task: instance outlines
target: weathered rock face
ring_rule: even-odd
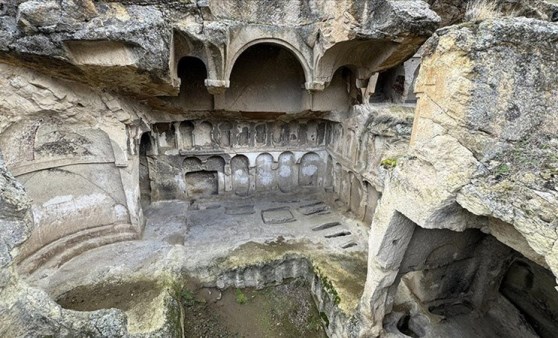
[[[14,265],[14,259],[17,258],[19,247],[29,236],[32,226],[30,210],[30,203],[21,184],[15,180],[11,174],[7,172],[3,160],[0,164],[0,208],[2,212],[0,218],[0,233],[2,239],[0,243],[1,262],[0,269],[0,319],[2,323],[0,330],[1,336],[26,336],[49,335],[65,336],[80,335],[90,333],[98,336],[123,334],[121,327],[125,327],[125,319],[112,311],[107,310],[96,313],[89,317],[61,311],[60,306],[50,299],[46,293],[29,287],[20,281]],[[95,324],[104,321],[105,325],[99,327],[99,331],[95,328]]]
[[[335,254],[360,262],[367,245],[358,235],[372,218],[386,170],[377,166],[385,154],[403,153],[410,134],[412,107],[367,107],[368,98],[376,89],[374,73],[402,63],[433,33],[439,19],[423,1],[286,1],[282,2],[202,1],[48,1],[3,1],[0,10],[0,144],[5,164],[21,185],[8,176],[1,184],[9,187],[0,209],[3,230],[9,231],[3,280],[2,299],[2,336],[43,335],[70,336],[171,336],[180,334],[177,304],[167,289],[178,281],[188,259],[186,248],[140,240],[138,246],[120,243],[141,238],[144,226],[143,208],[154,202],[179,199],[203,209],[203,203],[192,203],[198,198],[247,199],[278,193],[281,201],[328,192],[322,200],[301,207],[261,210],[264,226],[307,217],[331,214],[327,201],[351,216],[350,220],[338,212],[331,216],[354,225],[343,231],[345,224],[329,222],[324,229],[308,229],[312,241],[325,242]],[[329,334],[355,333],[356,324],[345,324],[354,314],[363,281],[361,270],[358,281],[342,272],[328,275],[341,285],[337,287],[344,300],[336,304],[333,283],[322,296],[321,275],[313,278],[315,291],[332,319]],[[87,261],[103,272],[89,276],[79,273],[75,279],[60,279],[72,258],[112,243],[121,257],[133,257],[117,267],[113,259]],[[407,101],[417,59],[406,74],[404,68],[383,84],[393,101]],[[144,282],[146,286],[157,285],[156,296],[121,301],[110,294]],[[193,256],[194,271],[202,270],[247,241],[242,237],[223,246],[213,258]],[[15,270],[28,282],[41,287],[66,307],[87,312],[63,310],[44,293],[21,282]],[[261,244],[276,240],[278,231],[265,229],[265,235],[246,237]],[[152,256],[151,248],[157,248],[176,260]],[[107,293],[97,303],[82,295]],[[24,188],[29,200],[10,194]],[[215,283],[220,277],[214,271],[206,283]],[[92,303],[82,307],[71,304],[82,300]],[[321,252],[320,265],[327,261],[327,252]],[[309,250],[295,253],[308,260]],[[324,272],[344,268],[338,263]],[[123,274],[136,265],[136,273]],[[397,82],[397,94],[389,88]],[[146,320],[145,311],[155,314]]]
[[[401,2],[383,1],[331,3],[311,2],[303,6],[297,2],[284,2],[277,8],[266,2],[253,2],[245,6],[229,2],[123,2],[24,1],[6,3],[1,16],[4,34],[0,40],[2,64],[0,142],[7,166],[25,186],[33,201],[32,208],[36,229],[25,244],[18,259],[22,272],[30,273],[40,268],[53,268],[84,251],[100,245],[138,238],[142,230],[141,192],[150,200],[189,197],[187,185],[202,178],[202,190],[219,183],[218,192],[238,191],[235,184],[249,192],[278,188],[287,192],[297,185],[325,187],[326,177],[335,169],[346,193],[354,180],[355,188],[353,207],[362,219],[366,212],[357,199],[373,188],[369,178],[351,177],[353,152],[364,151],[364,142],[357,151],[358,129],[341,138],[350,144],[342,172],[333,165],[326,172],[325,124],[316,120],[333,111],[348,113],[352,104],[360,103],[372,72],[389,67],[407,58],[434,29],[438,17],[419,1]],[[253,174],[257,155],[264,162],[273,153],[269,174]],[[203,166],[183,169],[186,157],[204,162]],[[315,167],[312,161],[319,163],[318,174],[300,174],[306,166]],[[198,171],[213,172],[215,184],[203,186],[208,173],[189,174]],[[276,119],[286,113],[300,116],[299,122]],[[212,154],[218,156],[215,170],[205,163]],[[283,167],[294,173],[286,179],[277,174]],[[267,59],[256,72],[253,65]],[[273,13],[279,9],[287,13],[284,17]],[[133,95],[118,95],[105,89]],[[244,154],[229,163],[239,151]],[[320,111],[320,115],[312,115],[306,111]],[[208,119],[208,111],[215,112],[215,116]],[[176,94],[180,87],[179,96],[155,97]]]
[[[456,231],[478,228],[533,261],[557,274],[556,257],[555,211],[558,203],[554,181],[557,102],[554,98],[558,93],[555,63],[558,50],[553,42],[557,39],[556,26],[538,20],[521,18],[492,20],[474,24],[465,24],[439,30],[425,47],[425,53],[416,89],[418,98],[409,154],[397,161],[397,165],[387,179],[383,196],[375,215],[370,235],[368,282],[363,299],[365,311],[379,332],[385,311],[391,308],[396,287],[408,267],[406,257],[411,253],[417,229],[450,229]],[[497,300],[499,283],[510,264],[493,268],[494,276],[485,281],[481,270],[469,278],[464,271],[459,278],[472,281],[471,288],[462,289],[462,296],[470,292],[472,298],[455,297],[438,290],[437,299],[470,299],[476,308],[482,309],[490,299]],[[426,284],[421,288],[413,277],[404,277],[405,285],[415,294],[435,292]],[[429,258],[424,262],[411,264],[423,283],[427,277],[420,264],[428,264]],[[513,261],[507,248],[500,251],[500,261]],[[500,244],[493,240],[494,253]],[[450,264],[437,262],[437,268]],[[447,270],[443,276],[456,276]],[[422,295],[423,304],[430,304]],[[480,285],[492,285],[491,289]]]
[[[496,5],[497,9],[496,15],[501,16],[522,16],[549,21],[556,21],[555,13],[558,11],[558,4],[551,0],[533,0],[529,1],[517,0],[496,0],[487,3]],[[427,0],[426,2],[430,5],[431,9],[437,13],[441,18],[440,26],[442,27],[461,23],[470,19],[467,16],[467,8],[474,0],[467,1],[453,0]]]
[[[458,332],[453,315],[465,321],[483,317],[477,328],[490,336],[495,332],[527,337],[558,331],[558,304],[552,300],[558,266],[556,241],[557,83],[556,69],[558,30],[552,22],[557,5],[547,1],[501,1],[503,10],[541,19],[495,19],[439,29],[418,54],[414,54],[440,23],[445,26],[463,20],[464,2],[428,1],[440,17],[423,1],[370,0],[366,1],[109,1],[73,0],[11,1],[0,4],[0,149],[4,156],[0,167],[0,336],[181,336],[183,327],[177,290],[187,277],[213,287],[258,287],[300,277],[310,284],[330,336],[348,337],[405,334],[423,336],[475,336],[475,332]],[[544,294],[542,306],[532,300]]]
[[[422,1],[370,1],[360,2],[346,1],[339,3],[312,1],[303,5],[296,1],[288,1],[277,4],[256,1],[244,4],[233,1],[174,1],[170,2],[148,1],[109,2],[99,3],[89,1],[40,1],[10,2],[6,4],[0,20],[2,31],[0,42],[3,61],[13,63],[23,63],[51,74],[138,96],[177,95],[179,87],[176,68],[181,58],[188,55],[200,58],[207,67],[206,85],[216,94],[229,87],[231,71],[236,59],[243,51],[254,43],[271,42],[284,46],[296,55],[304,70],[306,89],[320,90],[327,86],[337,68],[349,63],[361,69],[357,77],[364,82],[376,70],[389,68],[409,56],[436,27],[437,17]]]

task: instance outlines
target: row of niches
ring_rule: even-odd
[[[316,190],[328,189],[335,193],[337,199],[351,211],[357,219],[371,221],[373,213],[379,194],[369,182],[363,180],[359,175],[335,162],[325,150],[313,152],[296,151],[272,152],[248,152],[232,156],[226,155],[188,156],[175,155],[143,156],[142,165],[148,169],[140,172],[143,202],[178,199],[189,200],[220,195],[228,195],[249,196],[261,192],[275,191],[285,193],[295,193],[309,189]]]
[[[142,135],[142,151],[150,155],[169,153],[178,153],[178,150],[192,151],[199,150],[256,147],[285,147],[300,146],[312,148],[324,146],[330,142],[331,137],[330,122],[323,120],[297,120],[289,122],[263,122],[241,121],[227,121],[213,122],[198,120],[186,121],[154,124],[151,132]]]
[[[299,187],[318,188],[324,186],[326,165],[325,152],[287,152],[245,153],[231,157],[227,155],[199,156],[162,156],[150,157],[147,162],[152,200],[181,199],[189,199],[231,193],[241,196],[250,195],[259,191],[266,191],[295,192]]]

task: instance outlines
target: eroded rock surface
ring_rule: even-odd
[[[385,184],[386,188],[374,218],[370,240],[368,282],[363,299],[378,329],[385,311],[393,305],[393,295],[400,278],[419,278],[424,284],[427,272],[413,262],[414,277],[409,277],[406,256],[411,251],[415,236],[420,228],[462,230],[478,228],[517,252],[507,255],[503,246],[500,260],[513,262],[514,255],[525,257],[556,273],[554,246],[556,240],[554,211],[557,201],[553,175],[556,131],[555,122],[557,82],[554,69],[557,52],[556,45],[548,42],[556,40],[556,26],[535,19],[510,18],[461,25],[439,30],[426,46],[421,71],[416,89],[419,99],[416,110],[409,154],[399,159]],[[498,290],[493,290],[508,268],[492,266],[493,273],[487,282],[480,271],[468,277],[464,266],[461,278],[472,281],[471,287],[464,288],[460,297],[429,289],[428,284],[408,286],[424,305],[430,302],[420,292],[437,294],[438,299],[471,299],[474,308],[482,311],[490,299],[498,301]],[[439,262],[436,269],[445,269],[444,276],[456,276],[449,271],[450,262]],[[444,279],[433,279],[431,283],[444,283]],[[495,315],[495,323],[506,317]],[[538,335],[545,331],[535,326]],[[484,282],[493,287],[480,287]],[[472,298],[464,297],[469,291]],[[494,239],[489,236],[482,242]],[[430,230],[433,237],[437,230]]]
[[[554,300],[558,261],[556,224],[557,110],[557,5],[552,1],[499,1],[501,13],[488,20],[464,23],[466,2],[409,0],[325,1],[102,1],[51,0],[45,1],[6,1],[0,4],[0,223],[0,336],[180,337],[184,333],[184,290],[192,279],[202,288],[261,288],[300,278],[314,297],[324,331],[331,337],[420,336],[474,337],[500,335],[524,337],[553,336],[558,330],[558,305]],[[531,18],[497,18],[502,15]]]

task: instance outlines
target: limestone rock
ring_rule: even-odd
[[[544,21],[524,18],[504,18],[464,24],[440,29],[427,43],[416,89],[418,98],[409,154],[399,160],[385,182],[384,194],[375,215],[370,235],[368,282],[363,299],[363,312],[379,333],[379,319],[392,302],[389,290],[400,267],[402,257],[414,223],[422,228],[443,228],[461,231],[470,228],[481,228],[487,232],[493,231],[498,240],[520,251],[523,255],[548,266],[556,275],[558,267],[556,257],[556,219],[554,211],[558,208],[558,198],[554,179],[556,146],[558,78],[553,70],[556,66],[557,45],[549,42],[558,39],[557,27]]]

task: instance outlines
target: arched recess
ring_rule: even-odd
[[[234,66],[230,73],[230,87],[225,93],[225,106],[232,111],[269,112],[299,112],[309,108],[310,97],[304,88],[305,78],[305,70],[295,53],[279,44],[269,43],[248,44],[234,60]]]
[[[272,38],[261,38],[250,41],[237,50],[229,61],[225,75],[226,75],[226,80],[231,80],[231,75],[234,67],[239,57],[248,49],[256,45],[274,45],[279,46],[288,51],[295,56],[303,70],[305,82],[311,82],[312,78],[312,74],[310,66],[303,54],[294,46],[290,43],[286,41],[280,39]]]
[[[193,145],[193,137],[194,125],[192,122],[188,121],[184,121],[180,123],[179,127],[179,131],[181,142],[181,148],[184,149],[190,149]]]
[[[227,147],[231,146],[231,136],[232,124],[229,122],[223,122],[218,125],[219,138],[218,136],[219,144],[222,147]]]
[[[268,153],[261,153],[256,159],[256,190],[261,191],[272,190],[276,184],[273,169],[273,162],[274,164],[273,156]]]
[[[250,191],[250,183],[249,164],[249,160],[246,156],[242,155],[237,155],[232,158],[230,163],[232,172],[232,186],[235,194],[243,196],[248,195]]]
[[[323,185],[323,162],[319,155],[313,152],[309,152],[304,155],[301,159],[299,169],[299,186],[305,186],[317,187]]]
[[[153,130],[157,140],[158,148],[162,150],[175,148],[177,147],[175,126],[171,123],[158,123],[153,126]]]
[[[183,162],[183,166],[184,172],[188,172],[199,171],[203,169],[203,166],[201,160],[195,157],[187,157]]]
[[[178,101],[181,106],[189,110],[213,110],[213,97],[207,90],[205,84],[205,80],[207,77],[207,70],[206,66],[202,60],[196,57],[187,56],[181,58],[177,66],[177,75],[181,80],[179,97]]]
[[[205,121],[200,123],[195,126],[193,135],[194,143],[195,146],[208,146],[212,145],[212,135],[213,127],[211,123]]]
[[[323,91],[314,92],[313,106],[313,110],[324,111],[330,111],[332,110],[343,111],[347,110],[351,106],[362,102],[362,96],[360,90],[356,86],[356,67],[352,66],[341,66],[335,71],[329,84]]]
[[[280,154],[279,158],[278,173],[278,181],[279,189],[283,192],[290,192],[294,190],[297,186],[298,181],[297,176],[296,163],[294,155],[292,152],[287,151]]]
[[[207,69],[207,78],[203,81],[209,92],[214,93],[214,89],[217,88],[216,92],[226,87],[226,82],[222,80],[225,73],[224,58],[225,52],[222,45],[212,43],[214,36],[208,37],[209,34],[213,35],[215,32],[210,29],[205,29],[203,34],[207,36],[202,36],[203,42],[198,35],[191,34],[185,31],[175,31],[172,42],[174,50],[173,57],[170,61],[171,74],[176,75],[179,61],[186,56],[197,58],[203,62]]]
[[[219,169],[224,167],[224,160],[218,158],[216,159],[210,158],[204,165],[201,160],[195,157],[189,157],[184,160],[183,165],[185,175],[186,195],[191,198],[204,196],[217,195],[219,191]]]
[[[327,83],[331,82],[335,71],[343,66],[352,65],[356,71],[355,75],[358,80],[366,82],[374,72],[381,70],[382,64],[391,54],[397,47],[397,43],[383,40],[351,40],[337,43],[327,50],[320,56],[315,59],[314,66],[314,76],[317,81]],[[361,86],[366,86],[363,82]]]

